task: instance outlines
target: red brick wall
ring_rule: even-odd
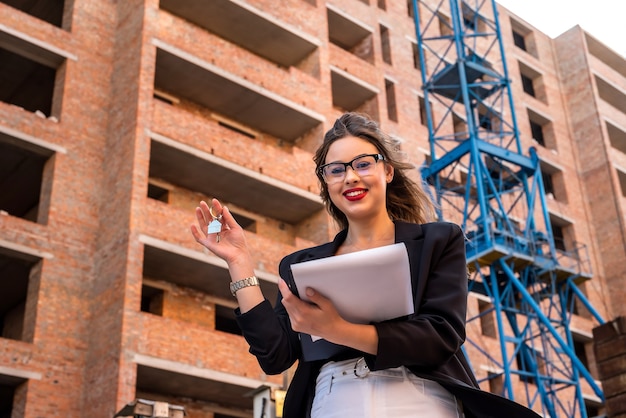
[[[0,239],[50,255],[33,269],[26,309],[24,342],[0,338],[0,365],[41,375],[16,389],[13,416],[86,416],[108,418],[138,395],[154,395],[136,392],[136,366],[132,356],[137,353],[279,384],[283,376],[265,377],[242,337],[213,330],[214,300],[187,290],[165,293],[163,317],[140,312],[143,260],[142,234],[194,251],[202,251],[188,233],[196,204],[209,197],[173,186],[169,205],[146,198],[149,175],[150,138],[149,130],[311,192],[319,192],[311,158],[324,132],[342,111],[333,107],[329,68],[331,64],[385,91],[385,78],[395,81],[398,122],[388,121],[385,93],[361,107],[378,118],[385,129],[404,140],[402,147],[410,161],[421,164],[428,146],[427,129],[419,121],[420,72],[414,68],[411,39],[416,38],[413,24],[403,1],[387,1],[387,11],[353,0],[336,2],[343,11],[372,28],[373,63],[369,63],[329,43],[325,1],[282,0],[278,9],[274,0],[248,0],[249,4],[320,40],[320,49],[295,67],[285,69],[158,8],[159,0],[81,1],[66,0],[65,29],[56,28],[0,2],[0,21],[8,27],[73,55],[58,73],[53,111],[58,123],[0,101],[0,124],[67,150],[56,154],[46,167],[41,199],[44,210],[38,223],[0,214]],[[598,109],[608,112],[624,126],[623,117],[597,102],[580,29],[571,30],[554,41],[535,31],[536,58],[514,47],[506,10],[500,16],[520,131],[525,149],[533,144],[526,115],[527,104],[552,118],[556,150],[538,148],[538,155],[562,168],[566,201],[550,203],[550,208],[575,221],[574,238],[589,245],[595,278],[584,285],[589,298],[606,319],[624,314],[624,231],[620,195]],[[290,144],[261,132],[254,140],[219,126],[211,111],[185,101],[172,106],[152,98],[156,49],[151,42],[155,37],[325,116],[327,122]],[[276,275],[279,259],[291,251],[325,241],[336,231],[325,213],[320,212],[293,226],[260,215],[256,232],[247,234],[257,269]],[[547,103],[524,94],[518,76],[519,60],[542,72]],[[389,27],[393,65],[383,63],[378,24]],[[195,417],[212,417],[215,406],[189,402]],[[581,318],[577,325],[590,332],[594,321]],[[497,349],[497,340],[482,338],[488,348]],[[610,74],[609,79],[626,89],[623,79]],[[470,314],[477,311],[477,300],[470,300]],[[468,329],[468,333],[481,339],[479,329]]]

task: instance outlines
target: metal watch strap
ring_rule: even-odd
[[[251,286],[258,286],[261,284],[256,276],[251,276],[244,279],[235,282],[231,282],[230,285],[230,289],[233,296],[236,296],[236,292],[242,289],[243,288]]]

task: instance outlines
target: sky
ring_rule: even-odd
[[[495,0],[501,5],[544,33],[553,38],[566,31],[577,24],[594,37],[626,58],[626,0]]]

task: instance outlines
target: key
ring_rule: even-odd
[[[217,219],[213,219],[208,226],[207,234],[213,234],[221,232],[221,228],[222,226],[221,222]]]

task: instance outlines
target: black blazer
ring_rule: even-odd
[[[511,418],[538,418],[537,414],[526,408],[505,398],[480,390],[461,348],[465,338],[465,322],[467,298],[467,276],[464,235],[458,226],[450,223],[434,223],[419,225],[396,221],[395,243],[404,242],[408,250],[414,301],[417,313],[401,321],[389,321],[375,324],[379,338],[378,353],[374,355],[354,351],[354,357],[364,356],[371,371],[406,365],[417,376],[436,381],[453,393],[463,404],[466,418],[506,417]],[[309,418],[315,389],[315,380],[324,361],[305,362],[301,360],[301,347],[298,334],[291,329],[289,318],[279,293],[275,308],[266,300],[243,315],[236,309],[237,320],[250,347],[250,352],[256,356],[262,369],[268,374],[279,374],[300,360],[286,395],[283,413],[284,418]],[[280,262],[279,273],[291,288],[295,288],[290,267],[292,264],[334,255],[348,234],[345,229],[331,242],[288,255]]]

